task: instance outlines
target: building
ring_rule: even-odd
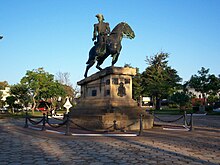
[[[2,97],[1,101],[2,99],[2,101],[6,101],[6,99],[9,95],[10,97],[10,87],[5,87],[5,89],[4,90],[0,90],[3,94]]]

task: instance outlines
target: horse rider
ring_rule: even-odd
[[[110,29],[109,24],[110,23],[104,22],[104,16],[101,14],[97,14],[96,16],[98,20],[98,23],[93,25],[95,26],[94,27],[93,36],[92,40],[96,42],[94,42],[96,49],[96,54],[100,57],[106,53],[106,42],[107,38],[110,33]]]

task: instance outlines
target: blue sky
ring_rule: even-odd
[[[196,74],[202,67],[209,68],[211,73],[215,74],[216,76],[220,74],[219,64],[220,58],[220,0],[79,0],[81,1],[70,0],[0,0],[0,35],[5,36],[0,42],[0,56],[1,60],[0,69],[0,81],[8,81],[11,85],[19,82],[21,78],[25,75],[26,71],[43,67],[46,71],[55,75],[59,72],[69,72],[71,81],[73,85],[83,78],[84,73],[89,50],[93,45],[92,39],[93,29],[93,24],[98,22],[95,15],[99,13],[103,14],[106,22],[109,22],[111,29],[120,22],[125,21],[131,26],[137,36],[132,40],[124,38],[121,43],[123,47],[118,61],[115,66],[124,66],[124,64],[130,64],[134,67],[138,67],[141,73],[147,66],[145,60],[147,56],[152,56],[162,51],[170,54],[169,59],[169,65],[178,71],[179,76],[185,81],[190,79],[191,75]],[[104,63],[102,67],[110,66],[111,62],[110,56]],[[99,71],[94,67],[89,70],[89,75]]]

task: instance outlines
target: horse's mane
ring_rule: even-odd
[[[121,27],[122,26],[127,23],[123,22],[120,22],[122,23],[118,23],[111,32],[112,33],[117,33]]]

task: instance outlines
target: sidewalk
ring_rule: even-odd
[[[184,164],[197,165],[201,164],[212,165],[220,163],[220,127],[213,127],[211,123],[219,123],[219,117],[212,117],[212,121],[208,118],[206,120],[211,122],[201,126],[200,124],[195,125],[195,129],[193,132],[173,131],[166,131],[161,128],[156,128],[144,131],[143,136],[135,137],[89,137],[67,136],[59,134],[23,128],[24,124],[24,120],[6,119],[0,119],[0,145],[1,149],[0,156],[0,165],[8,164],[13,165],[37,164],[41,165],[46,164],[58,164],[89,165],[120,164],[145,164],[143,165],[152,164],[166,165],[175,164]]]

